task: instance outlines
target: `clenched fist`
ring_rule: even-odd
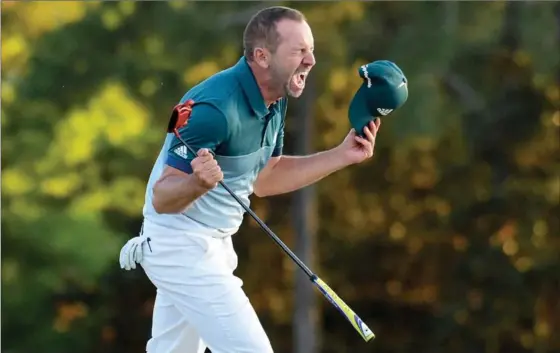
[[[207,149],[200,149],[198,152],[196,157],[192,160],[191,165],[193,169],[193,174],[196,178],[199,185],[204,188],[210,190],[217,186],[218,182],[223,179],[223,174],[221,170],[213,156]]]

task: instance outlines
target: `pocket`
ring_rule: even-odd
[[[152,238],[150,244],[152,251],[150,252],[147,242],[143,244],[144,256],[143,265],[155,271],[163,270],[168,271],[172,268],[179,269],[191,269],[199,266],[200,263],[205,261],[211,257],[214,250],[214,246],[208,237],[183,234],[181,237],[176,238],[174,242],[165,241],[161,241],[161,237],[156,239]]]
[[[223,245],[225,249],[227,264],[228,268],[233,272],[237,268],[238,264],[238,256],[233,246],[232,238],[230,237],[225,239],[224,238],[224,243]]]

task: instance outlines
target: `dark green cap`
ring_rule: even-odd
[[[371,121],[379,117],[387,116],[400,107],[405,103],[408,97],[408,82],[402,70],[395,64],[386,60],[380,60],[361,66],[358,71],[360,76],[364,81],[354,96],[350,104],[348,113],[350,122],[358,135],[363,135],[363,128]]]

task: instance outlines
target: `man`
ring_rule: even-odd
[[[271,7],[257,13],[249,22],[244,33],[244,55],[234,66],[216,74],[194,87],[183,96],[182,103],[191,98],[195,103],[188,124],[180,130],[181,137],[199,153],[192,156],[173,134],[168,134],[148,182],[142,235],[129,241],[121,253],[121,266],[126,269],[135,268],[134,262],[139,262],[157,290],[153,316],[152,336],[147,345],[147,353],[202,353],[207,346],[214,353],[264,353],[273,351],[269,341],[250,302],[242,289],[242,281],[233,274],[238,262],[231,238],[242,222],[244,210],[218,183],[222,179],[248,206],[251,193],[261,197],[290,192],[311,184],[344,167],[364,161],[372,156],[379,119],[363,129],[363,138],[352,129],[342,143],[333,149],[308,156],[286,156],[282,155],[287,96],[298,97],[303,93],[307,76],[315,64],[313,34],[302,12],[285,7]]]

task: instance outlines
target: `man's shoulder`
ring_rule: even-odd
[[[225,110],[229,103],[238,99],[241,92],[241,87],[232,66],[211,76],[192,87],[189,91],[186,92],[182,99],[184,101],[191,99],[195,101],[195,103],[207,103],[213,105],[219,110]]]

